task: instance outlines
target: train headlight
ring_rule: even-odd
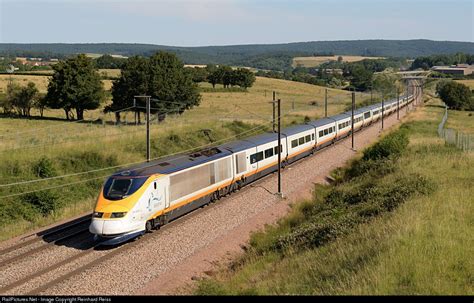
[[[103,212],[94,212],[93,214],[93,218],[102,218],[103,214]]]
[[[124,217],[127,213],[128,212],[116,212],[112,213],[110,217],[113,218],[120,218]]]

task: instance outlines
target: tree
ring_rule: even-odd
[[[185,70],[182,62],[173,54],[161,51],[148,58],[141,57],[137,56],[129,58],[123,67],[120,78],[113,82],[112,93],[112,104],[106,108],[106,111],[115,111],[124,108],[129,107],[133,105],[134,96],[141,95],[150,95],[154,101],[151,112],[159,114],[160,120],[164,119],[167,113],[182,113],[186,110],[198,105],[200,101],[200,96],[197,89],[197,84],[193,82],[191,74]],[[144,112],[145,102],[142,98],[137,98],[136,103],[140,108],[135,109],[139,112]],[[116,113],[117,122],[120,122],[120,114]]]
[[[351,77],[351,82],[352,86],[359,90],[363,91],[367,90],[370,86],[372,81],[372,77],[373,73],[369,70],[364,67],[364,65],[360,64],[353,64],[349,69],[349,73]]]
[[[397,85],[397,81],[398,79],[396,75],[387,73],[380,73],[373,77],[373,80],[372,85],[373,90],[380,92],[382,94],[382,98],[386,98],[392,96],[396,93],[398,88]]]
[[[102,69],[120,69],[123,65],[126,59],[122,58],[115,58],[108,54],[104,54],[104,55],[94,60],[97,68]]]
[[[74,57],[58,63],[53,66],[54,73],[49,83],[46,97],[49,108],[61,108],[65,111],[66,117],[69,121],[71,111],[76,110],[77,120],[83,120],[83,115],[85,110],[89,110],[98,109],[104,98],[104,92],[101,80],[93,61],[83,54]]]
[[[221,70],[222,78],[222,83],[224,86],[224,88],[228,88],[230,84],[231,85],[235,85],[235,80],[233,71],[231,67],[229,66],[224,66],[224,65],[219,67],[219,70]]]
[[[198,83],[207,81],[208,72],[206,68],[194,67],[195,68],[190,67],[186,67],[185,70],[191,75],[193,82]]]
[[[233,70],[234,75],[233,80],[234,78],[234,84],[246,89],[252,86],[256,79],[255,74],[249,70],[245,68],[240,68],[234,71]]]
[[[39,110],[40,114],[40,117],[43,117],[44,110],[47,106],[47,102],[46,95],[44,94],[38,94],[38,95],[34,103],[34,107]]]
[[[112,104],[107,106],[105,109],[106,112],[114,111],[133,106],[134,96],[146,94],[148,90],[149,81],[148,70],[148,59],[140,56],[135,56],[128,59],[122,68],[120,78],[114,80],[112,88]],[[117,123],[120,123],[120,112],[115,113]]]
[[[343,57],[342,56],[338,56],[337,61],[338,63],[342,63],[343,61]]]
[[[213,88],[215,88],[215,85],[223,82],[223,76],[222,69],[220,68],[216,68],[211,70],[207,78],[209,83],[212,84]]]
[[[1,103],[1,105],[3,109],[4,114],[11,114],[13,110],[14,109],[12,104],[16,94],[18,94],[20,87],[18,84],[12,82],[7,85],[7,89],[6,94],[3,99]]]
[[[12,105],[17,111],[20,116],[29,117],[31,109],[34,105],[35,99],[38,93],[38,90],[33,82],[29,82],[26,87],[21,87],[16,94],[12,101]]]
[[[454,81],[442,81],[437,84],[436,90],[438,94],[443,101],[449,108],[457,110],[474,110],[474,103],[472,94],[468,86]]]

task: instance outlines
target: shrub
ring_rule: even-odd
[[[58,210],[64,205],[57,194],[51,191],[46,190],[44,191],[35,192],[27,194],[22,197],[22,201],[32,206],[39,212],[44,216],[52,213]]]
[[[412,196],[418,194],[427,194],[434,190],[434,184],[423,176],[415,174],[399,176],[391,181],[378,178],[370,178],[363,182],[347,182],[340,186],[335,186],[324,198],[324,203],[314,204],[312,208],[308,204],[304,210],[305,218],[297,226],[291,226],[287,232],[279,233],[277,237],[270,237],[274,244],[265,246],[280,251],[290,247],[300,249],[320,246],[348,232],[355,226],[368,220],[384,212],[388,212],[393,210]]]
[[[288,234],[279,238],[274,247],[280,250],[289,247],[318,247],[346,233],[361,220],[360,218],[351,214],[348,214],[338,219],[330,218],[315,222],[314,221],[303,224]]]
[[[53,164],[51,160],[45,157],[42,157],[37,163],[33,165],[33,173],[37,176],[41,178],[47,178],[56,176],[56,171]]]
[[[396,162],[391,159],[365,160],[361,159],[353,162],[352,166],[344,171],[343,180],[349,180],[353,178],[362,177],[366,175],[369,175],[373,177],[382,177],[387,175],[396,171],[397,167]]]
[[[388,135],[378,142],[364,151],[363,160],[374,160],[392,157],[393,158],[398,158],[406,148],[408,145],[409,141],[405,131],[399,130]]]

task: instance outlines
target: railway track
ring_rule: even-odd
[[[125,252],[136,246],[141,241],[131,240],[118,246],[113,246],[109,248],[100,249],[101,245],[101,241],[94,241],[93,237],[90,233],[85,235],[83,240],[87,242],[85,247],[81,251],[70,256],[56,263],[50,265],[42,269],[6,285],[0,287],[0,294],[4,295],[13,290],[25,285],[29,282],[48,274],[77,260],[93,254],[98,251],[108,250],[107,253],[92,259],[88,262],[62,274],[32,289],[25,292],[13,292],[10,294],[33,295],[38,295],[47,290],[63,282],[68,279],[77,275],[117,255]],[[183,222],[197,215],[202,211],[204,207],[199,209],[173,221],[152,233],[144,235],[140,238],[146,241],[159,236],[162,232],[173,226],[179,222]],[[69,240],[73,240],[77,241],[82,239],[76,238],[71,235],[68,239],[60,239],[60,241]],[[212,208],[217,204],[213,203],[205,208]],[[26,252],[22,256],[29,256]]]
[[[4,249],[0,250],[0,256],[8,254],[14,251],[33,244],[43,241],[49,243],[59,240],[70,230],[83,225],[89,225],[91,218],[91,214],[89,214],[84,216],[61,225],[35,234],[30,235],[22,239],[25,239],[31,237],[33,238],[26,240],[24,240],[21,242]]]

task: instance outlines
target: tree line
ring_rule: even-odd
[[[459,52],[454,54],[442,54],[427,56],[417,57],[411,65],[411,69],[413,70],[421,68],[422,69],[427,70],[434,66],[441,66],[461,64],[470,64],[470,65],[474,64],[474,54],[471,54]]]
[[[149,56],[160,50],[168,51],[177,55],[180,60],[186,64],[205,64],[209,63],[242,66],[249,66],[262,69],[270,69],[283,71],[291,65],[291,58],[297,56],[310,56],[314,54],[338,54],[393,57],[409,57],[426,56],[443,53],[453,53],[457,52],[472,53],[473,43],[469,42],[433,41],[417,39],[419,40],[365,40],[343,41],[320,41],[259,45],[246,45],[195,47],[176,47],[145,44],[108,43],[86,44],[49,43],[45,44],[24,44],[0,43],[0,56],[7,54],[14,56],[40,57],[39,53],[61,59],[59,55],[70,56],[80,53],[120,54],[131,57],[136,55]]]
[[[342,57],[336,61],[332,61],[322,64],[317,67],[313,67],[309,68],[300,66],[288,69],[283,72],[273,71],[258,71],[255,75],[266,77],[289,80],[311,84],[336,88],[341,88],[350,90],[365,91],[370,89],[387,91],[387,83],[386,76],[382,76],[374,73],[385,71],[388,68],[397,69],[407,65],[406,59],[400,58],[376,59],[366,59],[356,62],[344,62]],[[395,84],[392,84],[392,89],[395,89]]]
[[[254,83],[256,79],[254,73],[249,70],[245,68],[241,68],[233,69],[232,67],[224,65],[217,66],[212,64],[210,64],[205,67],[187,67],[186,70],[191,76],[195,83],[203,82],[207,82],[211,84],[214,89],[217,84],[222,84],[226,88],[238,86],[244,89],[251,87]]]
[[[151,96],[153,103],[151,113],[157,113],[163,120],[167,113],[176,113],[181,114],[186,110],[198,105],[201,97],[191,74],[185,70],[182,62],[173,54],[163,52],[159,52],[148,58],[137,56],[127,59],[122,67],[121,77],[113,81],[112,90],[112,102],[105,107],[105,112],[117,111],[134,105],[134,96],[145,95]],[[99,108],[105,101],[105,93],[97,67],[93,60],[82,54],[59,61],[53,68],[53,74],[49,82],[46,95],[40,95],[34,83],[30,83],[25,87],[21,87],[14,83],[8,84],[6,93],[0,100],[0,105],[6,114],[16,113],[21,116],[30,116],[31,108],[38,108],[42,116],[44,108],[63,109],[67,120],[73,119],[75,112],[77,120],[83,120],[85,111]],[[145,104],[143,98],[136,99],[134,111],[139,112],[145,112]],[[117,122],[120,122],[120,113],[116,113]]]

